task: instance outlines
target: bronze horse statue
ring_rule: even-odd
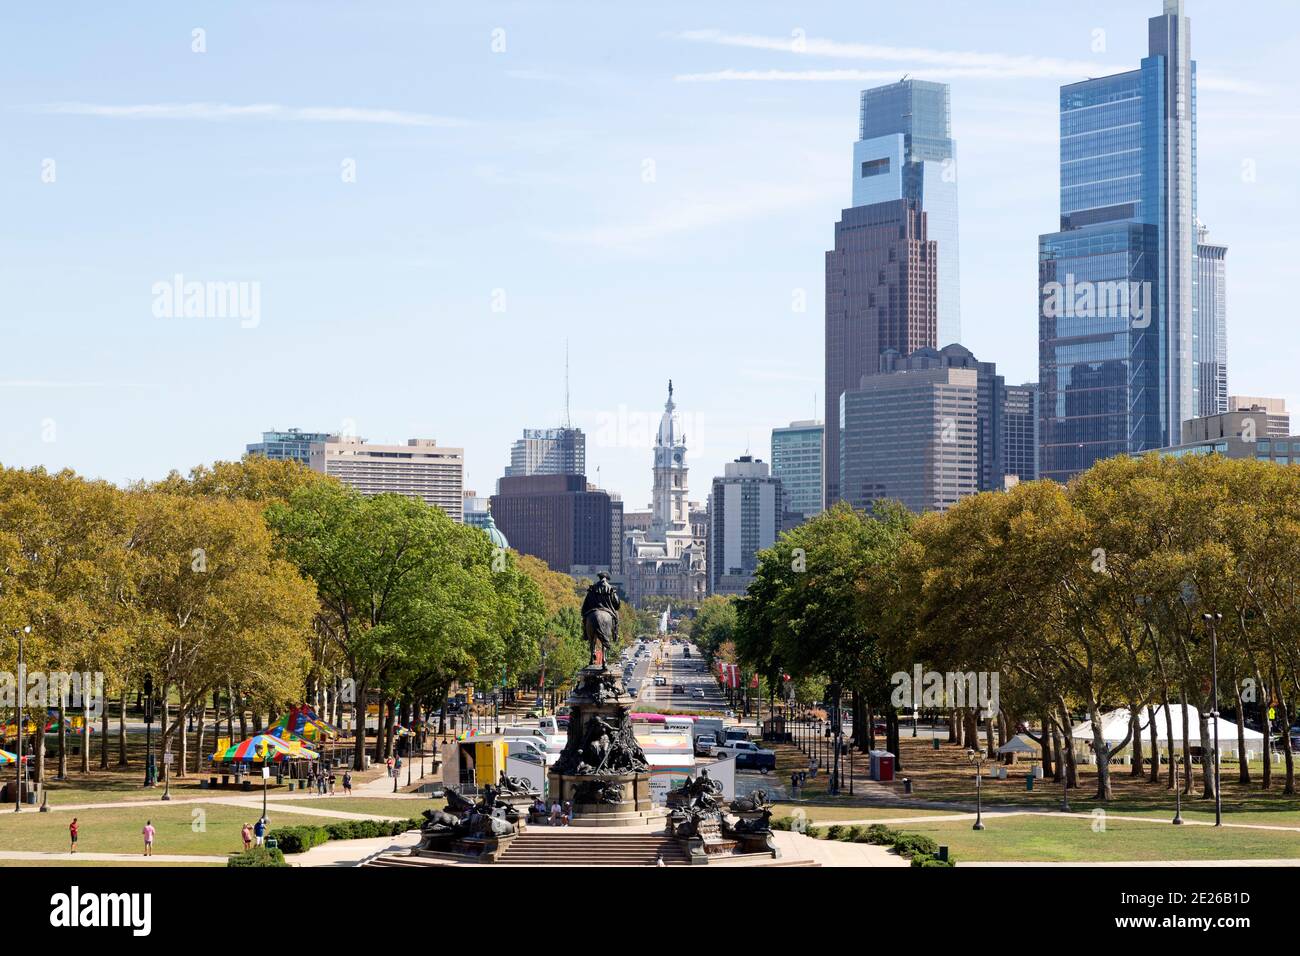
[[[582,607],[583,632],[590,649],[589,667],[604,666],[617,634],[620,602],[616,591],[610,582],[607,572],[600,572],[596,581],[589,588]],[[600,649],[599,660],[597,653],[598,644]]]

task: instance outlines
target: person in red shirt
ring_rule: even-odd
[[[79,833],[79,828],[78,819],[74,817],[69,826],[70,839],[71,845],[70,852],[76,852]]]

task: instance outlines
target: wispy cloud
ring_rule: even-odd
[[[152,119],[204,121],[267,120],[326,123],[356,123],[414,127],[454,127],[467,125],[467,121],[459,118],[387,109],[344,107],[290,107],[279,104],[232,104],[197,102],[113,105],[76,102],[62,102],[36,105],[27,108],[32,112],[120,119]]]
[[[709,72],[680,74],[674,78],[680,82],[767,81],[850,81],[871,82],[898,79],[904,65],[936,80],[975,78],[998,79],[1048,79],[1074,81],[1132,69],[1094,61],[977,51],[964,51],[846,42],[810,37],[775,37],[707,29],[684,31],[675,36],[685,41],[737,48],[787,53],[801,56],[896,63],[901,67],[890,70],[721,70]],[[1263,95],[1269,91],[1251,81],[1200,72],[1197,85],[1203,90]]]

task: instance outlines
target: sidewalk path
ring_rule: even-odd
[[[78,852],[76,853],[8,850],[0,850],[0,859],[26,861],[43,861],[47,860],[68,861],[84,860],[99,862],[117,861],[143,865],[170,863],[206,863],[226,865],[228,856],[202,855],[158,854],[146,858],[143,854]]]

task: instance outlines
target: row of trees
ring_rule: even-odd
[[[1133,775],[1144,774],[1144,734],[1154,755],[1157,708],[1163,707],[1163,740],[1211,739],[1211,649],[1206,614],[1215,615],[1221,702],[1236,713],[1239,752],[1245,753],[1244,718],[1249,706],[1274,707],[1283,728],[1290,727],[1300,688],[1300,616],[1295,599],[1300,569],[1300,469],[1217,457],[1173,459],[1152,456],[1105,460],[1066,487],[1043,481],[965,499],[946,513],[915,517],[883,501],[870,517],[840,505],[784,536],[762,558],[754,583],[736,608],[735,653],[775,684],[783,673],[821,679],[832,691],[851,691],[860,745],[867,745],[872,711],[885,714],[890,748],[898,753],[894,674],[924,672],[998,675],[998,710],[983,717],[985,744],[978,743],[981,706],[945,699],[954,740],[991,749],[1031,723],[1040,728],[1046,768],[1075,782],[1073,751],[1066,743],[1075,715],[1091,718],[1099,799],[1112,795],[1110,762],[1118,750],[1131,750]],[[1133,714],[1127,740],[1109,744],[1102,735],[1102,714],[1121,706]],[[1204,796],[1212,797],[1218,784],[1209,746],[1202,751],[1201,777]],[[1189,703],[1200,711],[1200,725],[1189,735],[1173,715]],[[1286,793],[1295,790],[1295,767],[1288,734],[1283,735]],[[1266,735],[1261,785],[1270,788],[1273,774]],[[1159,759],[1150,761],[1150,781],[1161,780]],[[1243,784],[1252,779],[1244,761],[1237,770]],[[1190,771],[1190,751],[1184,743],[1182,759]]]
[[[119,702],[118,760],[126,763],[125,713],[128,698],[150,674],[163,707],[162,749],[180,735],[180,773],[187,767],[185,723],[212,708],[245,733],[251,712],[254,732],[289,704],[309,700],[335,719],[351,704],[360,727],[365,703],[376,696],[382,703],[378,756],[391,751],[395,722],[440,709],[452,685],[507,686],[561,683],[586,662],[579,612],[582,584],[534,559],[497,549],[481,530],[458,524],[421,501],[390,495],[368,497],[292,462],[250,458],[123,489],[61,471],[0,469],[0,667],[16,671],[17,629],[31,626],[25,653],[29,671],[103,673],[106,693]],[[101,767],[108,767],[109,719],[103,709]],[[89,720],[81,750],[81,770],[89,770]],[[36,757],[37,773],[44,773],[44,732]],[[66,697],[57,693],[49,704],[63,714]],[[60,775],[66,772],[67,747],[60,745]],[[356,757],[365,752],[364,734],[357,734]]]

